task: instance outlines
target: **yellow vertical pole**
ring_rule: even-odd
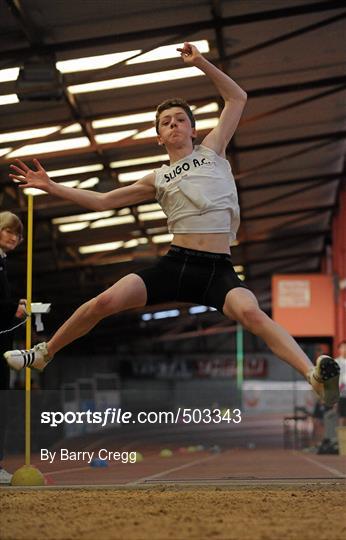
[[[27,239],[27,311],[29,316],[26,322],[26,349],[31,349],[31,314],[32,292],[32,266],[33,244],[33,196],[28,194],[28,210]],[[31,368],[26,368],[25,373],[25,465],[30,465],[31,457]]]
[[[11,486],[40,486],[45,485],[45,478],[37,468],[30,465],[31,457],[31,370],[28,368],[25,369],[25,464],[14,472],[11,481]],[[32,266],[33,244],[33,196],[29,194],[28,199],[27,248],[27,312],[29,316],[26,322],[26,348],[31,349],[31,315],[32,293]]]

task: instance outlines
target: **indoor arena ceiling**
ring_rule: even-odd
[[[217,93],[205,77],[186,70],[174,49],[184,41],[202,42],[207,57],[234,78],[248,92],[248,102],[240,126],[228,148],[228,154],[238,185],[242,218],[237,245],[232,247],[233,260],[266,307],[270,307],[270,280],[272,273],[319,271],[325,247],[330,241],[330,229],[345,171],[345,33],[346,5],[344,1],[278,0],[72,0],[1,0],[0,5],[0,160],[1,208],[11,210],[26,219],[26,196],[8,180],[8,166],[12,156],[39,157],[54,179],[104,192],[132,181],[144,171],[159,167],[166,157],[156,141],[152,128],[152,112],[157,104],[168,97],[181,96],[194,106],[200,137],[212,126],[220,103]],[[35,216],[34,261],[34,297],[40,300],[51,299],[57,308],[78,303],[102,290],[123,275],[153,262],[168,247],[166,220],[153,201],[99,216],[47,195],[36,195],[34,199]],[[56,99],[31,101],[29,85],[15,86],[19,67],[38,61],[46,73],[55,62],[62,77],[61,96],[56,82]],[[17,284],[25,277],[25,244],[12,257],[12,273]],[[110,243],[95,253],[89,246]],[[19,102],[16,91],[27,98]]]

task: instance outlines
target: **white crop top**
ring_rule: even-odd
[[[230,234],[230,241],[235,239],[240,220],[238,200],[236,187],[230,164],[227,160],[221,157],[208,147],[200,145],[195,147],[191,154],[169,166],[165,165],[155,171],[156,198],[167,216],[168,230],[172,233],[210,233],[225,232]]]

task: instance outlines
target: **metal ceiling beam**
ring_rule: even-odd
[[[237,147],[233,150],[236,152],[248,152],[257,150],[283,146],[287,141],[287,145],[304,144],[314,141],[322,140],[322,142],[285,155],[259,164],[253,167],[234,174],[237,181],[251,177],[267,167],[281,162],[282,161],[303,155],[331,144],[338,140],[346,139],[346,131],[334,133],[329,133],[297,139],[290,139],[286,141],[272,142],[264,143],[256,145]],[[92,159],[92,153],[94,150],[92,146],[59,152],[55,152],[43,154],[41,159],[46,162],[52,159],[71,157],[79,155],[86,155],[88,160]],[[107,150],[116,148],[119,149],[126,147],[138,147],[143,145],[142,140],[131,140],[129,139],[118,142],[115,148],[113,143],[102,145],[102,150]],[[0,170],[8,167],[11,160],[0,158]],[[198,133],[202,136],[207,134],[210,130],[202,130]],[[26,156],[24,160],[30,160],[33,156]],[[2,185],[10,185],[9,181],[5,181]],[[147,145],[148,141],[152,141],[154,139],[148,139],[145,144]],[[67,166],[65,160],[63,167]],[[58,164],[54,167],[58,168]]]
[[[338,132],[331,132],[323,133],[315,135],[311,135],[303,137],[298,137],[290,139],[282,139],[277,141],[273,141],[245,146],[236,145],[236,151],[239,153],[251,152],[260,150],[264,150],[286,146],[302,144],[328,139],[335,141],[345,139],[346,137],[346,131],[340,131]]]
[[[264,214],[255,215],[251,216],[242,216],[242,221],[251,221],[256,220],[269,219],[286,216],[297,214],[313,212],[323,213],[324,212],[330,211],[335,209],[336,205],[326,205],[322,206],[310,208],[294,209],[287,211],[283,211]]]
[[[46,161],[52,159],[69,156],[69,155],[73,157],[77,155],[89,155],[87,159],[92,158],[92,152],[96,152],[95,146],[91,141],[91,145],[87,147],[78,148],[62,151],[58,151],[42,154],[42,160]],[[116,143],[116,149],[135,147],[139,147],[148,146],[148,144],[156,143],[156,136],[151,138],[141,139],[132,139],[130,138],[121,140]],[[103,152],[115,148],[115,143],[105,143],[107,144],[97,145],[97,149]],[[0,160],[0,165],[8,165],[10,161],[2,157]],[[199,135],[202,137],[208,133],[210,129],[199,130]],[[25,156],[24,159],[32,159],[33,156]],[[78,121],[82,124],[82,119]]]
[[[263,118],[266,118],[275,114],[286,111],[290,109],[306,103],[311,102],[315,100],[335,93],[345,89],[346,85],[342,85],[332,89],[326,91],[295,102],[252,117],[240,122],[240,126],[251,122],[258,121]],[[71,123],[71,118],[69,121],[63,122],[59,131],[47,136],[42,137],[35,139],[36,144],[37,143],[50,140],[56,137],[61,131],[65,127]],[[87,123],[85,124],[90,126],[92,120],[96,120],[96,116],[92,119],[87,120],[85,117],[83,121]],[[13,147],[12,151],[19,149],[27,143],[23,143]],[[232,148],[231,156],[233,156],[236,151],[236,148]],[[135,167],[125,169],[130,171],[133,168],[137,168]],[[82,122],[78,118],[74,118],[79,122]],[[148,123],[148,127],[152,125]],[[146,124],[142,127],[146,128]],[[97,145],[96,140],[94,145]],[[45,128],[47,125],[45,123]],[[91,132],[91,126],[90,129]]]
[[[20,25],[21,29],[24,33],[26,38],[30,44],[33,49],[36,46],[40,48],[42,44],[42,40],[43,32],[42,28],[38,28],[32,21],[26,6],[25,6],[23,1],[19,0],[5,0],[11,12]]]
[[[303,105],[313,102],[317,100],[319,101],[324,98],[328,96],[333,95],[346,89],[346,84],[338,86],[301,99],[295,101],[266,111],[246,118],[239,125],[248,125],[252,123],[258,122],[259,120],[266,119],[281,113],[286,112],[292,109],[295,109]]]
[[[296,265],[301,261],[303,261],[307,259],[311,261],[311,257],[320,259],[321,255],[321,252],[313,252],[309,253],[306,253],[296,257],[292,262],[281,265],[272,269],[272,272],[263,272],[249,276],[248,280],[255,280],[263,278],[270,278],[272,274],[284,271],[288,273],[289,268]],[[303,269],[300,273],[304,273]]]
[[[256,89],[247,91],[249,98],[263,97],[286,93],[308,90],[325,87],[336,86],[325,92],[304,98],[295,102],[266,112],[249,118],[242,119],[239,125],[244,125],[269,115],[288,110],[293,107],[301,105],[340,91],[345,90],[346,80],[346,76],[326,78],[281,86]],[[111,118],[115,116],[114,109],[112,111],[97,115],[83,115],[84,120],[90,122],[95,120]],[[211,101],[215,100],[215,94],[201,99],[195,99],[194,102],[197,106],[203,106]],[[44,127],[55,126],[57,122],[49,121],[35,123],[35,128]],[[2,113],[1,115],[6,125],[6,118],[9,117],[8,125],[12,124],[13,112],[9,113]],[[122,115],[131,114],[144,111],[142,107],[122,112]],[[71,123],[72,119],[68,118],[59,123],[62,127],[66,127]],[[39,112],[49,114],[51,110],[51,106],[41,108]],[[28,129],[28,124],[15,126],[17,130]],[[151,127],[151,123],[143,124],[143,130],[146,126]],[[40,142],[41,138],[36,141]]]
[[[337,190],[336,199],[338,205],[339,203],[342,190],[346,188],[346,154],[344,154],[343,158],[342,177]]]
[[[124,116],[138,113],[147,112],[149,108],[138,107],[136,101],[133,108],[122,111],[121,114],[117,114],[114,110],[100,114],[89,115],[84,113],[83,118],[87,121],[91,122],[96,120],[112,118],[116,116]],[[35,124],[35,128],[55,126],[57,123],[62,126],[65,127],[71,124],[71,118],[66,118],[60,122],[47,120],[41,121]],[[201,107],[215,100],[215,94],[204,98],[194,99],[192,103],[198,107]],[[40,111],[46,118],[52,110],[52,103],[49,104],[51,105],[40,107]],[[13,118],[13,111],[9,113],[4,112],[1,116],[2,119]],[[151,121],[147,122],[144,122],[140,124],[143,129],[149,128],[153,125]],[[28,129],[28,124],[21,125],[17,124],[16,127],[17,130]],[[206,118],[211,116],[215,113],[206,113],[201,116],[201,118]],[[9,128],[5,130],[1,130],[1,133],[9,132],[13,131],[13,128]],[[4,120],[4,124],[11,125],[10,121]],[[3,105],[1,111],[5,108]],[[43,101],[41,105],[45,105]],[[115,125],[113,129],[117,129]],[[119,126],[119,130],[121,130],[121,126]],[[346,76],[345,78],[345,84],[346,82]]]
[[[340,14],[335,16],[304,27],[282,35],[277,37],[255,45],[242,50],[231,54],[225,57],[226,59],[234,60],[252,53],[288,40],[296,37],[302,35],[304,35],[310,32],[337,22],[346,18],[346,11]]]
[[[321,175],[316,175],[305,177],[293,178],[289,178],[272,182],[260,183],[255,185],[245,186],[238,186],[238,191],[244,192],[253,191],[261,191],[264,189],[270,189],[285,186],[306,183],[318,183],[322,180],[328,182],[342,178],[345,173],[341,172],[339,173],[332,173]]]
[[[104,167],[105,172],[111,181],[113,178],[113,174],[108,160],[107,160],[103,151],[96,141],[92,130],[91,123],[85,120],[82,115],[79,105],[75,96],[68,91],[68,89],[64,88],[63,96],[73,119],[80,123],[83,132],[90,142],[90,150],[96,153]],[[34,49],[40,48],[42,45],[43,33],[42,29],[37,27],[31,22],[32,18],[29,13],[25,11],[23,6],[19,0],[7,0],[15,16],[20,22],[21,28]],[[55,243],[58,239],[58,232],[55,230],[55,235],[52,239],[53,253],[57,251]],[[56,262],[59,257],[55,257]],[[77,252],[75,256],[79,256]]]
[[[33,23],[31,14],[26,9],[20,0],[6,0],[12,12],[20,24],[22,30],[29,41],[33,49],[37,52],[37,50],[42,51],[44,30]],[[65,87],[64,89],[63,96],[68,107],[71,113],[72,119],[80,123],[85,136],[89,139],[91,145],[90,150],[96,153],[103,164],[106,172],[112,180],[112,171],[101,147],[97,144],[91,127],[91,123],[83,118],[79,105],[75,96],[69,92]],[[57,135],[57,132],[49,136],[41,138],[40,140],[48,140]],[[22,146],[20,145],[15,148],[16,150]],[[59,131],[59,132],[63,129],[63,125]]]
[[[290,191],[284,193],[277,196],[271,197],[262,202],[258,202],[249,206],[242,206],[242,212],[246,212],[253,209],[257,209],[261,207],[266,206],[269,204],[275,203],[282,200],[309,191],[319,188],[329,183],[338,181],[337,179],[329,180],[328,183],[325,179],[318,182]]]
[[[245,178],[247,179],[250,177],[254,176],[259,172],[268,167],[285,161],[312,152],[328,146],[335,142],[333,139],[314,144],[306,148],[305,148],[286,154],[283,156],[265,161],[255,166],[245,170],[235,176],[236,180],[239,181]]]
[[[231,250],[240,250],[244,245],[263,244],[278,243],[282,244],[288,240],[295,240],[304,241],[306,239],[323,236],[329,234],[330,234],[330,229],[326,229],[319,231],[303,232],[297,231],[294,233],[277,236],[268,237],[260,239],[245,240],[240,242],[240,244]]]
[[[289,253],[273,256],[265,257],[261,259],[253,259],[246,261],[245,268],[245,273],[247,273],[247,268],[257,264],[262,264],[274,262],[283,260],[288,259],[295,259],[307,256],[321,256],[324,250],[313,250],[308,252],[306,251],[299,253],[287,254]]]
[[[214,27],[214,21],[210,20],[196,22],[149,29],[142,31],[136,31],[95,38],[90,38],[59,43],[52,45],[42,44],[40,48],[42,53],[54,53],[70,51],[79,49],[106,46],[113,44],[118,45],[129,42],[134,40],[138,41],[178,33],[186,35],[190,35],[194,33],[199,33],[203,30],[212,30]],[[224,17],[220,23],[223,27],[229,27],[255,23],[283,18],[293,17],[345,8],[344,0],[331,0],[327,1],[317,2],[302,5],[282,8],[274,10],[266,10],[234,16]],[[13,61],[23,60],[31,52],[30,48],[20,48],[7,50],[0,53],[0,60],[7,59],[12,56]]]
[[[310,220],[315,217],[317,218],[317,219],[321,217],[319,216],[320,212],[318,208],[312,210],[307,214],[301,213],[303,214],[298,214],[298,217],[295,217],[287,220],[280,224],[275,227],[275,232],[279,232],[282,230],[286,230],[288,226],[289,227],[292,227],[292,225],[296,225],[302,222],[305,222],[305,225],[307,220]]]
[[[333,86],[342,85],[346,83],[346,76],[334,76],[319,79],[301,82],[296,82],[282,85],[266,87],[262,88],[254,89],[246,89],[249,98],[267,97],[282,94],[284,93],[297,92],[329,86]]]
[[[222,11],[220,3],[220,0],[211,0],[211,9],[213,25],[214,33],[215,31],[217,49],[219,54],[220,61],[221,67],[223,71],[227,71],[228,63],[226,56],[226,51],[223,33],[223,22]]]

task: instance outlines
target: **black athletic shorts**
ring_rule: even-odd
[[[147,291],[147,305],[175,301],[192,303],[214,307],[223,314],[222,310],[226,295],[230,290],[237,287],[248,288],[238,277],[233,267],[230,254],[214,253],[184,248],[172,244],[170,250],[153,266],[135,273],[144,280]]]

